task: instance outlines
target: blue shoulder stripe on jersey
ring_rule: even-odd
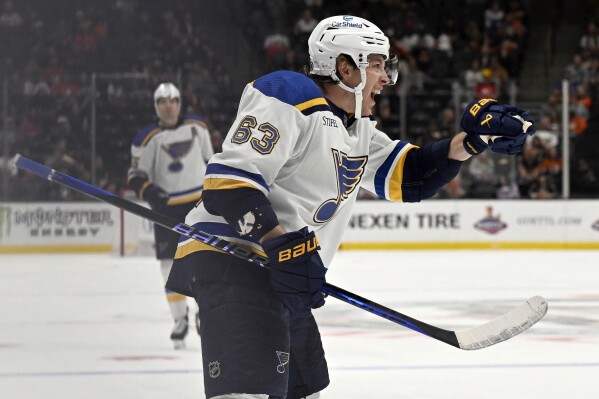
[[[397,156],[403,147],[409,144],[408,142],[399,141],[388,157],[378,169],[375,175],[374,183],[375,187],[376,194],[381,198],[387,198],[385,191],[385,185],[387,177],[394,162]]]
[[[141,146],[144,141],[149,134],[154,130],[158,128],[158,125],[155,123],[153,123],[149,125],[140,130],[136,135],[133,140],[133,145],[136,146]]]
[[[291,71],[276,71],[256,79],[251,85],[265,95],[279,100],[295,107],[305,114],[309,114],[319,110],[329,110],[328,104],[313,80],[303,74]],[[321,108],[313,110],[316,107]]]
[[[198,115],[192,114],[184,114],[180,116],[182,117],[181,118],[185,120],[186,119],[191,119],[206,123],[206,120],[202,117]]]
[[[269,189],[267,184],[263,177],[259,174],[252,173],[244,170],[217,163],[209,163],[206,170],[205,176],[212,174],[228,175],[232,175],[242,177],[249,179],[262,186],[269,192]]]

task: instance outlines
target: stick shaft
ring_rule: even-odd
[[[16,161],[17,167],[35,174],[45,179],[58,183],[129,212],[190,238],[200,241],[215,248],[262,267],[268,267],[268,259],[235,244],[208,233],[203,232],[138,204],[115,195],[98,187],[89,184],[45,166],[22,156],[18,155]],[[322,292],[361,309],[405,327],[453,346],[460,348],[460,344],[455,332],[439,328],[410,317],[329,283],[323,283]]]

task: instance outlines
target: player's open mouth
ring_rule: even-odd
[[[382,92],[379,90],[375,90],[371,92],[370,96],[373,101],[374,101],[376,95],[378,95]]]

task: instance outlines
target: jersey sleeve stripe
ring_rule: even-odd
[[[300,112],[306,116],[307,116],[315,112],[322,111],[331,111],[331,109],[328,105],[324,105],[318,104],[306,109]]]
[[[225,178],[234,176],[243,178],[243,180],[248,180],[252,182],[262,190],[268,192],[269,190],[268,185],[264,179],[261,174],[252,173],[247,171],[222,164],[215,163],[211,163],[207,165],[207,169],[205,174],[206,178]],[[205,188],[209,188],[208,187],[205,180],[204,184]]]
[[[144,198],[144,194],[146,189],[152,184],[150,181],[146,181],[142,186],[140,189],[139,194],[138,192],[138,197],[142,199]]]
[[[140,146],[143,147],[148,143],[150,139],[160,131],[160,128],[154,128],[143,140]]]
[[[388,193],[390,201],[403,201],[403,194],[402,187],[404,171],[404,166],[407,155],[410,150],[417,147],[409,145],[405,147],[404,146],[404,150],[400,152],[397,162],[392,174],[389,179],[389,188]]]
[[[194,202],[200,199],[202,194],[200,190],[199,192],[198,192],[180,197],[170,197],[167,202],[167,205],[171,206],[185,204],[190,202]]]
[[[389,176],[391,171],[395,171],[395,167],[398,160],[398,156],[403,149],[410,144],[399,140],[387,158],[379,168],[376,173],[374,181],[375,189],[377,195],[382,198],[390,199],[388,193],[387,187],[389,180]],[[394,184],[394,188],[396,187]],[[401,196],[401,192],[399,195]],[[401,188],[401,181],[400,186]]]
[[[239,180],[223,178],[213,178],[207,177],[205,179],[204,186],[206,190],[225,190],[243,188],[251,188],[255,189],[256,187],[255,185],[248,182]]]
[[[303,111],[309,108],[319,105],[325,105],[328,109],[328,104],[325,99],[321,97],[322,98],[317,98],[309,100],[295,106],[298,110]]]

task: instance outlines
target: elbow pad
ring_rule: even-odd
[[[265,195],[258,190],[250,188],[239,188],[230,190],[203,190],[202,197],[205,209],[211,214],[223,217],[231,227],[239,233],[241,237],[249,239],[257,243],[261,237],[279,224],[278,219],[269,201]]]

